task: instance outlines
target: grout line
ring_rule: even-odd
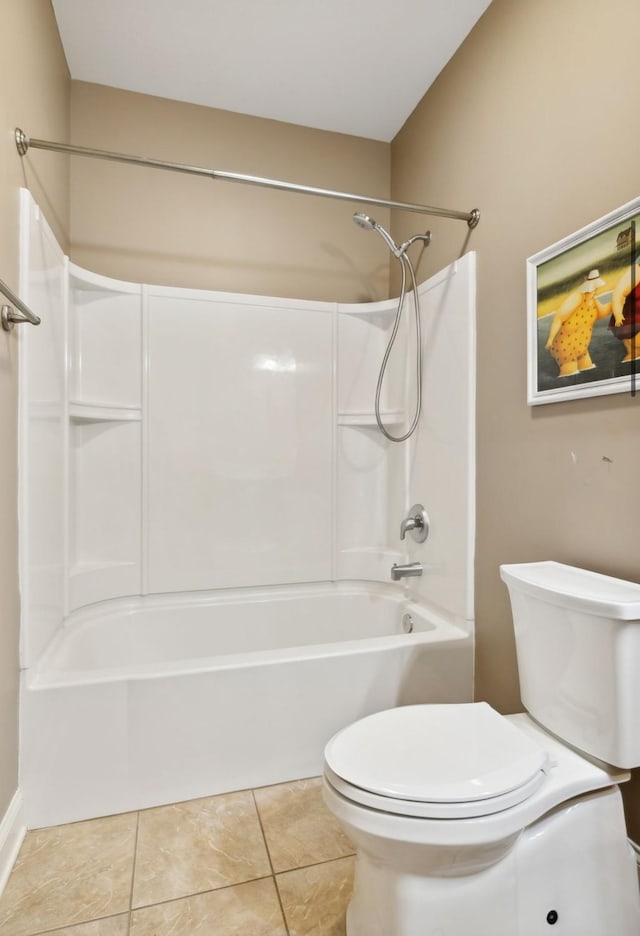
[[[275,874],[268,843],[255,794],[255,790],[251,790],[254,805],[259,825],[265,846],[270,868],[270,872],[272,876]]]
[[[281,875],[288,874],[300,870],[305,870],[310,868],[317,867],[334,862],[343,860],[349,858],[355,857],[356,853],[355,851],[346,854],[337,856],[332,858],[324,859],[317,861],[309,862],[308,864],[300,865],[277,872],[273,872],[276,878]]]
[[[53,929],[39,930],[32,933],[25,934],[25,936],[48,936],[55,933],[66,932],[71,928],[83,926],[87,926],[96,922],[102,922],[110,919],[114,919],[126,915],[127,911],[122,911],[105,916],[96,918],[92,918],[88,920],[81,920],[71,923],[67,923]]]
[[[271,871],[271,875],[281,912],[287,936],[291,936],[284,908],[279,890],[267,839],[254,790],[251,791],[257,816],[265,847]]]
[[[137,812],[136,819],[136,827],[134,843],[134,848],[131,878],[131,882],[128,913],[127,932],[127,936],[129,936],[131,928],[133,907],[133,896],[137,858],[137,853],[139,834],[140,812]]]
[[[193,897],[216,893],[223,890],[239,887],[259,881],[272,879],[274,875],[268,874],[229,884],[225,884],[218,887],[209,888],[205,890],[192,892],[175,897],[158,900],[148,904],[143,904],[132,909],[132,913],[141,910],[147,910],[157,906],[165,905],[185,900],[189,900]],[[40,936],[40,934],[34,934],[34,936]]]
[[[178,896],[135,907],[134,911],[145,910],[178,902],[228,889],[239,887],[256,881],[267,880],[273,880],[287,936],[293,936],[289,928],[277,883],[277,877],[295,871],[319,866],[351,857],[356,853],[321,861],[275,873],[272,869],[272,873],[243,881]],[[59,930],[44,933],[30,934],[30,936],[45,936],[49,933],[58,932]],[[112,916],[118,916],[123,914],[115,914]],[[94,920],[84,922],[95,922]],[[109,919],[105,917],[100,919]],[[270,866],[271,861],[269,856]]]

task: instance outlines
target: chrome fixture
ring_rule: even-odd
[[[405,613],[402,617],[402,624],[403,632],[407,634],[412,633],[414,628],[414,623],[411,614]]]
[[[303,194],[325,197],[386,207],[466,221],[470,228],[475,228],[479,222],[480,214],[478,208],[468,212],[463,212],[354,194],[219,170],[199,167],[84,147],[31,138],[18,127],[14,133],[17,152],[24,157],[29,149],[38,149],[102,159],[202,176],[217,180],[248,184]]]
[[[0,319],[2,327],[5,331],[11,331],[15,324],[29,323],[35,325],[39,325],[41,321],[40,317],[31,311],[7,285],[0,279],[0,291],[9,301],[11,305],[2,305],[0,315]]]
[[[422,563],[416,562],[411,562],[413,563],[400,564],[393,563],[391,570],[391,578],[393,581],[397,581],[405,577],[418,577],[422,575],[423,571]]]
[[[387,439],[393,442],[402,442],[408,439],[416,429],[420,417],[422,402],[422,346],[419,299],[414,267],[406,251],[415,241],[420,240],[427,246],[432,238],[430,232],[414,235],[401,245],[397,245],[386,230],[371,217],[363,213],[354,213],[353,220],[358,226],[369,231],[376,231],[383,239],[393,254],[400,262],[402,276],[401,287],[396,316],[389,341],[382,360],[376,388],[374,409],[378,428]],[[406,294],[407,270],[410,274],[412,287],[416,338],[416,406],[414,416],[409,429],[401,436],[393,436],[383,424],[380,411],[380,400],[384,376],[389,357],[399,328]]]
[[[418,240],[422,240],[425,244],[425,246],[429,244],[431,239],[431,233],[428,231],[423,234],[417,234],[410,238],[401,245],[397,245],[393,240],[385,228],[368,215],[363,213],[354,213],[353,219],[356,224],[365,230],[374,230],[378,232],[385,241],[387,245],[396,258],[400,259],[411,244]]]
[[[403,541],[408,532],[416,542],[421,543],[425,541],[429,534],[429,519],[425,509],[422,504],[415,504],[411,508],[406,518],[401,522],[400,531],[400,537]]]
[[[377,231],[383,239],[393,254],[399,258],[399,248],[385,229],[367,214],[358,212],[353,214],[353,219],[354,223],[363,229],[369,231]]]

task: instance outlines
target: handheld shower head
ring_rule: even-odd
[[[387,231],[371,217],[363,213],[354,213],[353,220],[358,226],[366,230],[375,230],[382,237],[389,248],[396,257],[400,257],[399,249]]]
[[[365,230],[374,230],[376,226],[376,222],[371,217],[364,213],[353,213],[353,219],[354,223]]]

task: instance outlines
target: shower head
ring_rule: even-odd
[[[400,252],[398,247],[386,230],[371,217],[363,213],[354,213],[353,220],[358,226],[368,231],[375,230],[385,241],[387,245],[394,255],[399,258]]]
[[[354,213],[353,218],[354,223],[366,230],[374,230],[376,226],[376,221],[364,213]]]
[[[395,243],[387,231],[371,217],[364,213],[353,213],[353,222],[365,230],[374,230],[378,232],[397,259],[402,260],[408,247],[418,240],[420,240],[427,246],[429,245],[431,238],[430,230],[422,234],[415,235],[399,246]]]

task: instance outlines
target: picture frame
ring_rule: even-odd
[[[635,395],[636,375],[640,376],[640,196],[527,259],[527,403],[535,405],[628,391]]]

